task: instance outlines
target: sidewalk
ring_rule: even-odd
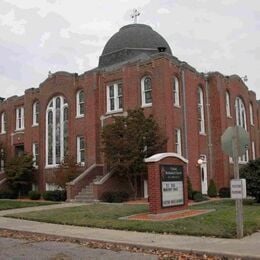
[[[65,203],[63,204],[28,208],[0,211],[0,228],[20,231],[33,232],[52,235],[74,238],[99,241],[116,243],[141,246],[146,247],[168,249],[184,251],[190,251],[211,254],[231,256],[237,256],[244,257],[248,259],[260,259],[260,232],[255,233],[242,239],[227,239],[203,237],[176,235],[167,235],[137,232],[101,229],[95,228],[81,227],[43,223],[31,221],[7,218],[1,216],[8,214],[55,208],[68,207],[73,207],[83,204]]]

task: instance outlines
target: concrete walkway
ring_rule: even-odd
[[[2,216],[7,214],[57,208],[78,206],[83,204],[65,203],[63,204],[28,208],[0,211],[0,228],[14,230],[39,233],[53,235],[82,239],[108,242],[157,248],[198,252],[202,253],[232,256],[237,256],[244,257],[248,259],[260,259],[260,232],[255,233],[242,239],[226,239],[202,237],[175,235],[167,235],[147,233],[124,231],[93,228],[62,225],[42,223],[31,221],[7,218]]]

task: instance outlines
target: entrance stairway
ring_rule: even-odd
[[[104,176],[98,175],[94,180],[79,192],[78,195],[75,196],[75,202],[84,202],[84,203],[97,201],[97,200],[94,195],[93,190],[93,183],[98,181]]]
[[[66,188],[67,192],[67,201],[86,202],[91,202],[96,201],[96,199],[93,190],[93,183],[98,180],[102,178],[103,174],[103,165],[94,164],[84,171],[84,172],[71,182],[67,184]]]

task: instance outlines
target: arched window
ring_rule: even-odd
[[[33,103],[33,126],[37,126],[39,123],[39,102],[37,101]]]
[[[151,106],[152,104],[152,85],[151,78],[147,76],[145,76],[141,81],[141,89],[142,101],[142,105],[143,107],[147,106]]]
[[[204,107],[204,98],[203,91],[201,87],[199,87],[198,90],[198,112],[199,128],[199,132],[200,134],[204,134],[205,132],[205,124]]]
[[[180,95],[179,82],[177,77],[174,77],[173,80],[173,100],[174,106],[175,106],[179,107],[180,105]]]
[[[236,120],[236,125],[243,127],[246,131],[247,130],[246,115],[245,104],[244,106],[243,100],[239,97],[237,97],[235,101]]]
[[[23,130],[24,128],[24,107],[20,107],[16,108],[16,130]]]
[[[247,130],[246,113],[245,106],[242,99],[239,97],[237,97],[235,101],[236,120],[236,125],[243,127],[246,131]],[[238,158],[240,163],[244,163],[248,162],[248,149],[245,154]]]
[[[85,97],[84,92],[83,90],[79,90],[76,95],[76,113],[77,117],[81,117],[84,116],[85,110],[84,108],[85,104]]]
[[[46,114],[46,166],[54,166],[59,165],[64,158],[68,151],[68,104],[65,98],[61,96],[57,96],[52,99],[49,103],[47,107]]]
[[[226,91],[226,113],[227,117],[231,117],[231,113],[230,102],[230,95],[228,91]]]
[[[250,120],[250,124],[253,125],[254,125],[254,121],[253,110],[253,106],[251,102],[249,105]]]
[[[6,132],[6,114],[7,113],[3,112],[1,114],[1,134],[5,134]]]

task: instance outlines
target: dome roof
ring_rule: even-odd
[[[117,54],[116,63],[121,61],[126,60],[126,55],[128,59],[133,57],[141,53],[145,53],[149,54],[153,53],[158,52],[158,47],[166,47],[165,52],[172,55],[171,48],[163,37],[152,29],[150,26],[143,24],[131,24],[123,27],[109,39],[104,48],[102,54],[100,58],[100,65],[107,65],[108,61],[108,57],[110,54],[114,54],[112,58],[113,60],[115,57],[115,53],[122,52],[124,49],[124,54]],[[106,60],[105,64],[102,64],[104,59]],[[105,58],[102,60],[103,56]]]

